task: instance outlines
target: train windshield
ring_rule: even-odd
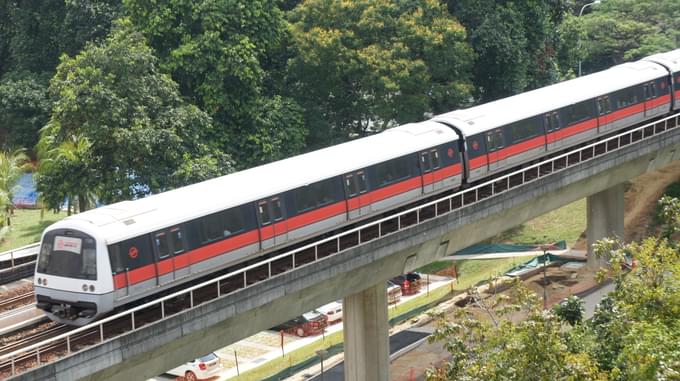
[[[96,261],[96,249],[95,240],[91,237],[83,233],[71,230],[64,230],[63,229],[49,232],[45,234],[39,255],[37,272],[45,274],[73,278],[93,280],[97,280]]]

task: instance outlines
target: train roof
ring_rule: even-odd
[[[124,201],[84,212],[67,218],[55,224],[53,228],[63,228],[76,219],[80,226],[84,223],[104,228],[105,236],[109,244],[175,224],[257,200],[325,179],[343,174],[410,153],[458,139],[457,132],[439,123],[428,121],[399,126],[374,135],[216,178],[132,201]]]
[[[466,137],[483,132],[537,115],[541,114],[621,89],[661,77],[668,74],[667,70],[655,63],[646,61],[637,61],[616,66],[606,70],[495,101],[466,109],[453,111],[436,116],[433,120],[441,120],[452,124],[459,128]]]
[[[656,54],[645,58],[644,57],[643,61],[649,61],[658,63],[670,69],[674,73],[680,72],[680,48],[672,51],[663,53]]]

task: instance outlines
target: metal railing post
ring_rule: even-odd
[[[133,311],[132,310],[131,315],[132,331],[134,331],[136,330],[135,317],[135,312]]]
[[[191,290],[190,293],[190,308],[193,308],[194,306],[194,299],[193,290]]]
[[[165,301],[163,301],[165,300],[161,301],[161,311],[162,319],[166,318],[165,317],[165,304],[164,306]],[[219,287],[218,290],[219,292]]]
[[[100,342],[103,342],[104,340],[103,328],[103,324],[99,324],[100,330]]]

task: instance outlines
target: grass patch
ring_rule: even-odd
[[[11,219],[11,229],[0,243],[0,252],[9,250],[40,241],[43,230],[48,226],[66,217],[66,212],[61,212],[57,214],[46,210],[41,220],[41,210],[37,209],[17,209]]]
[[[458,282],[454,284],[454,290],[464,290],[480,282],[502,274],[511,268],[519,264],[530,260],[533,256],[482,260],[463,260],[455,261],[458,278]],[[452,266],[452,261],[441,261],[432,263],[417,269],[418,272],[425,273],[431,273],[451,268]]]
[[[308,360],[314,357],[319,357],[315,354],[317,350],[326,349],[343,342],[343,332],[341,331],[326,336],[324,340],[316,341],[294,351],[285,354],[285,356],[269,361],[256,368],[240,374],[241,375],[228,379],[236,381],[260,381],[277,374],[283,377],[291,376],[300,369],[294,369],[295,365]],[[286,374],[286,369],[291,369],[290,374]]]
[[[519,257],[495,259],[483,260],[465,260],[457,261],[458,278],[458,282],[454,285],[454,289],[460,290],[464,290],[480,282],[502,274],[511,268],[519,264],[530,260],[534,256],[527,256],[523,257]]]
[[[552,211],[527,222],[517,227],[502,233],[491,239],[491,243],[507,243],[528,244],[552,242],[563,240],[567,241],[567,247],[572,247],[586,228],[586,199],[582,199]]]

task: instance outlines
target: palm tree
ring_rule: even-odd
[[[91,143],[87,138],[79,135],[70,135],[54,148],[55,142],[41,139],[38,145],[38,155],[40,159],[39,176],[49,174],[60,179],[49,188],[53,195],[40,195],[43,202],[50,196],[61,200],[68,199],[68,214],[70,215],[73,200],[77,199],[79,212],[87,210],[89,206],[94,204],[94,191],[88,189],[87,178],[87,163],[90,153]]]
[[[12,200],[13,196],[13,192],[21,176],[32,169],[30,159],[25,153],[25,149],[19,149],[14,151],[0,152],[0,209],[4,214],[3,222],[6,218],[7,225],[10,225],[10,218],[13,208]]]

